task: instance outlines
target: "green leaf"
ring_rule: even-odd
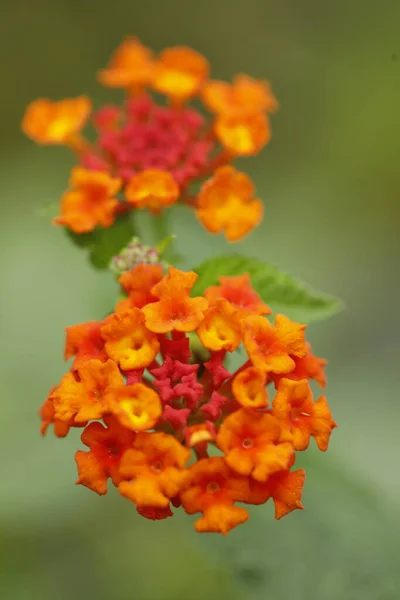
[[[93,232],[82,234],[77,234],[65,228],[67,235],[79,248],[87,248],[90,262],[95,268],[100,270],[108,268],[110,262],[113,256],[119,253],[122,248],[125,247],[134,235],[134,228],[130,214],[124,214],[117,218],[113,226],[106,228],[96,228]]]
[[[254,258],[234,254],[221,256],[206,260],[193,270],[199,275],[193,290],[194,295],[201,295],[207,287],[217,285],[220,276],[230,276],[249,273],[253,287],[264,301],[273,311],[282,313],[295,320],[306,324],[314,321],[328,318],[339,312],[342,308],[342,302],[336,297],[320,292],[315,291],[307,285],[296,279],[274,266]]]

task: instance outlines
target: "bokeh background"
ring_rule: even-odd
[[[399,261],[400,3],[396,0],[281,0],[145,0],[2,0],[0,23],[1,88],[0,223],[1,312],[0,411],[0,597],[5,600],[126,600],[248,599],[297,600],[397,600],[400,596],[398,565],[400,557],[399,528]],[[270,505],[254,509],[250,522],[225,537],[195,535],[189,517],[154,523],[137,518],[133,507],[113,492],[102,498],[74,484],[77,435],[63,440],[39,437],[37,409],[65,368],[62,361],[63,326],[103,316],[114,302],[115,286],[108,275],[91,270],[81,251],[71,245],[60,230],[51,227],[41,207],[58,199],[65,188],[72,159],[64,149],[39,148],[21,135],[18,126],[26,104],[39,95],[57,98],[87,93],[97,103],[120,96],[97,86],[94,75],[127,33],[134,33],[157,50],[169,45],[189,44],[209,57],[215,78],[230,78],[236,71],[270,79],[282,107],[273,120],[273,140],[261,156],[241,163],[253,176],[266,207],[263,225],[235,249],[270,261],[321,289],[342,296],[348,308],[341,316],[309,328],[316,353],[329,358],[328,398],[339,425],[326,456],[311,448],[305,460],[308,471],[304,497],[306,509],[274,523]],[[189,264],[227,249],[222,238],[207,236],[190,213],[178,208],[172,214],[179,249]]]

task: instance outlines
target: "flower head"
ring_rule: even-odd
[[[22,123],[22,127],[23,131],[26,135],[37,143],[46,145],[57,144],[65,144],[69,142],[70,138],[81,131],[85,125],[89,117],[92,108],[90,99],[84,95],[76,98],[65,99],[57,102],[44,98],[37,99],[27,107]]]
[[[116,197],[121,185],[120,179],[110,177],[107,173],[96,171],[90,171],[77,166],[72,172],[70,182],[71,189],[64,194],[61,200],[61,216],[54,219],[54,224],[66,226],[76,233],[85,233],[93,230],[97,226],[108,227],[115,221],[115,211],[119,203]]]
[[[260,222],[263,214],[263,206],[260,200],[254,197],[254,187],[249,177],[230,166],[226,166],[218,168],[214,176],[205,182],[199,194],[196,215],[206,229],[212,233],[223,232],[229,241],[236,241],[243,237]]]

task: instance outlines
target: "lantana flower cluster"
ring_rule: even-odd
[[[220,278],[220,285],[208,288],[202,296],[190,297],[198,275],[171,267],[166,274],[161,264],[136,264],[119,277],[125,296],[105,319],[68,327],[66,333],[65,359],[72,359],[71,368],[51,391],[41,410],[43,434],[51,423],[58,438],[66,436],[71,428],[83,428],[81,439],[87,449],[76,451],[78,483],[101,495],[106,494],[109,483],[117,487],[120,494],[131,501],[143,517],[163,520],[180,507],[189,515],[201,513],[195,524],[196,531],[226,533],[250,517],[244,505],[274,502],[276,519],[302,507],[301,499],[306,472],[295,467],[296,453],[307,449],[312,437],[320,450],[325,451],[335,424],[324,395],[314,401],[309,381],[315,379],[321,387],[325,387],[324,360],[314,356],[305,338],[305,327],[278,313],[272,323],[267,317],[271,312],[252,288],[248,275]],[[239,350],[242,364],[232,373],[229,356]]]
[[[271,134],[268,115],[278,108],[268,82],[238,74],[230,83],[210,79],[210,67],[205,57],[190,48],[178,46],[165,49],[157,56],[135,38],[128,38],[118,48],[106,68],[98,73],[100,83],[110,88],[120,88],[126,91],[126,100],[123,106],[108,104],[93,113],[91,100],[85,96],[57,101],[41,98],[28,105],[22,124],[24,133],[39,144],[59,144],[68,146],[78,154],[79,164],[72,169],[68,189],[61,199],[60,215],[53,221],[79,234],[90,232],[96,227],[110,228],[121,213],[145,208],[156,214],[178,202],[192,207],[203,226],[211,233],[223,233],[230,242],[240,239],[262,220],[263,206],[256,194],[250,177],[231,166],[236,157],[256,155],[269,142]],[[95,131],[95,139],[91,143],[82,133],[90,118]],[[201,100],[208,117],[187,103],[196,98]]]

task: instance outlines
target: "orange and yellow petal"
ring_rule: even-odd
[[[203,55],[190,48],[182,46],[176,46],[164,50],[159,56],[156,62],[153,86],[156,91],[166,95],[172,99],[175,103],[180,103],[194,96],[198,93],[209,74],[209,66],[208,62]]]
[[[98,79],[103,86],[115,88],[127,88],[139,91],[151,82],[153,75],[154,67],[153,52],[145,46],[136,38],[126,38],[113,54],[109,63],[106,68],[99,71],[98,75]]]
[[[162,405],[158,394],[151,388],[141,383],[136,383],[131,385],[127,385],[111,393],[109,397],[109,409],[118,419],[123,426],[134,431],[144,431],[153,428],[162,414]]]
[[[68,421],[73,418],[77,424],[85,422],[91,419],[98,419],[104,416],[108,411],[106,398],[111,389],[115,389],[125,383],[115,362],[110,360],[104,363],[96,359],[86,361],[76,372],[76,375],[70,372],[63,376],[60,384],[53,393],[53,402],[56,418],[64,421]]]
[[[163,270],[160,265],[144,264],[138,264],[129,271],[121,275],[119,282],[122,287],[129,295],[130,307],[142,308],[143,306],[158,299],[152,294],[152,288],[163,278]]]
[[[204,347],[210,350],[216,351],[223,350],[233,351],[241,344],[242,336],[240,321],[236,316],[236,312],[233,306],[226,300],[221,298],[213,305],[208,308],[204,314],[204,318],[197,330],[197,334]]]
[[[293,461],[294,454],[292,444],[288,442],[281,442],[281,427],[278,419],[269,414],[261,413],[244,409],[240,409],[227,417],[222,424],[217,435],[217,445],[224,453],[227,464],[235,471],[244,476],[250,476],[259,481],[266,481],[269,476],[276,472],[288,469]]]
[[[197,199],[197,206],[196,215],[205,228],[212,233],[223,233],[229,241],[236,241],[244,236],[260,223],[263,215],[263,206],[261,201],[254,197],[254,186],[247,174],[237,171],[234,167],[228,166],[218,167],[213,177],[206,181],[203,185]]]
[[[245,274],[234,276],[221,276],[219,279],[220,285],[207,288],[204,294],[210,304],[215,304],[219,298],[225,298],[237,309],[240,319],[252,314],[257,315],[267,315],[271,313],[271,309],[263,303],[260,297],[252,287],[249,274]]]
[[[204,313],[208,306],[207,300],[201,297],[189,298],[190,291],[197,279],[197,275],[193,272],[183,272],[171,266],[167,275],[158,283],[152,288],[152,294],[161,300],[149,304],[142,309],[146,319],[146,327],[151,331],[158,333],[166,333],[175,330],[177,331],[188,332],[195,330],[203,319]]]
[[[26,109],[22,123],[22,130],[27,136],[37,143],[42,144],[61,144],[68,143],[69,139],[80,131],[85,125],[89,117],[92,107],[90,99],[84,95],[76,98],[65,99],[60,101],[54,101],[44,98],[40,98],[29,104]]]
[[[285,373],[290,372],[295,366],[294,360],[289,356],[289,352],[283,345],[276,329],[268,320],[260,316],[249,316],[243,322],[243,339],[246,350],[250,359],[255,367],[264,372]]]
[[[271,134],[269,122],[266,116],[262,112],[249,114],[220,116],[216,119],[215,128],[215,133],[218,139],[228,152],[236,156],[249,156],[258,154],[261,150],[270,140]]]
[[[173,436],[160,432],[148,433],[142,432],[137,434],[132,448],[126,452],[121,461],[120,470],[121,475],[125,480],[119,486],[120,493],[133,501],[139,506],[160,507],[167,507],[172,499],[179,493],[187,478],[187,473],[183,468],[190,456],[190,450],[181,445]]]
[[[153,332],[149,331],[145,324],[145,315],[140,309],[134,308],[133,309],[120,313],[113,314],[106,324],[101,329],[101,334],[105,342],[105,348],[109,356],[120,365],[121,369],[125,370],[138,369],[146,367],[153,361],[158,353],[160,348],[158,338]]]
[[[293,321],[284,315],[278,313],[275,318],[275,326],[279,340],[289,354],[298,357],[304,357],[307,353],[307,345],[305,339],[305,333],[306,325],[300,324]]]
[[[232,383],[232,391],[236,400],[242,406],[246,408],[266,408],[268,405],[268,396],[266,388],[266,376],[264,372],[260,371],[254,367],[248,367],[248,368],[240,372],[234,379]]]
[[[251,483],[248,499],[244,501],[253,504],[262,504],[272,498],[275,506],[275,519],[279,520],[284,516],[297,509],[303,510],[302,495],[305,479],[305,473],[304,469],[299,469],[295,471],[281,471],[270,476],[267,481],[262,483],[255,481]]]
[[[115,222],[115,212],[119,202],[115,196],[121,187],[121,179],[111,177],[108,173],[88,170],[81,167],[75,167],[72,171],[70,182],[71,189],[64,194],[61,200],[61,215],[53,220],[54,224],[66,226],[76,233],[84,233],[92,231],[96,226],[109,227]]]
[[[236,76],[231,84],[221,81],[212,80],[206,83],[202,96],[205,104],[213,113],[224,115],[239,115],[263,112],[271,113],[276,111],[278,107],[278,103],[272,93],[270,85],[267,81],[259,80],[254,79],[246,75],[241,74]]]
[[[108,475],[102,464],[93,452],[86,452],[78,450],[75,454],[75,460],[77,464],[78,472],[78,479],[75,484],[80,484],[94,491],[99,495],[103,495],[107,493],[107,487]]]
[[[125,191],[126,200],[136,208],[148,208],[152,213],[156,214],[175,203],[179,197],[179,187],[172,175],[166,171],[155,169],[147,169],[135,175],[129,182]]]

